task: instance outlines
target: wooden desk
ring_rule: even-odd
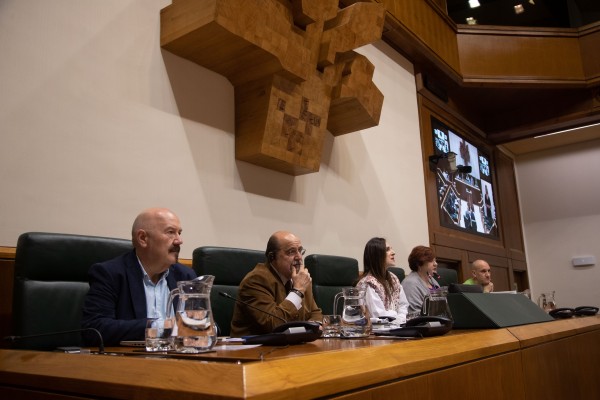
[[[284,348],[262,347],[227,352],[219,351],[196,357],[170,358],[139,353],[122,354],[123,348],[106,350],[120,352],[116,355],[86,355],[16,350],[0,350],[0,397],[5,398],[75,398],[156,399],[226,398],[231,399],[305,399],[322,397],[345,399],[413,398],[430,399],[443,395],[444,399],[486,398],[491,399],[537,399],[546,386],[552,388],[561,384],[554,378],[577,374],[578,393],[584,398],[599,398],[600,392],[597,381],[600,344],[600,317],[589,317],[502,329],[454,332],[444,336],[411,341],[322,339],[311,343]],[[562,348],[558,362],[552,352]],[[550,382],[545,378],[548,371],[552,372]],[[566,369],[573,369],[572,373],[566,375]],[[584,351],[590,354],[581,358]]]

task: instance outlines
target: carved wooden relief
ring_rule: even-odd
[[[352,50],[380,39],[384,22],[385,10],[380,4],[360,1],[346,7],[347,2],[335,0],[173,0],[173,4],[161,10],[161,46],[171,52],[225,76],[231,81],[235,90],[236,159],[242,160],[294,176],[319,171],[324,134],[327,129],[335,136],[378,125],[384,96],[372,82],[374,67],[365,57]]]

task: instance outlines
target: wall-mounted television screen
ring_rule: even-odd
[[[471,166],[471,172],[451,171],[449,162],[438,162],[435,166],[436,181],[439,204],[440,223],[443,226],[497,239],[499,234],[497,223],[497,214],[492,177],[492,170],[489,156],[481,149],[475,146],[460,135],[438,120],[432,117],[432,124],[434,151],[436,155],[456,154],[456,166]]]

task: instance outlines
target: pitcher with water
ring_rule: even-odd
[[[545,311],[548,312],[557,308],[555,301],[555,291],[550,291],[552,292],[543,293],[539,296],[538,300],[538,304],[540,308],[541,308]]]
[[[431,289],[428,297],[425,298],[421,311],[421,315],[426,316],[437,316],[452,319],[452,317],[449,306],[447,300],[447,294],[448,292],[447,287],[441,287],[439,288]]]
[[[168,315],[174,321],[176,333],[172,338],[172,345],[177,352],[188,353],[196,353],[212,349],[217,340],[217,332],[212,313],[210,295],[214,279],[213,275],[204,275],[190,281],[181,281],[177,283],[177,287],[171,291],[167,309],[169,313],[174,312],[174,316]],[[178,297],[176,308],[172,307]]]
[[[365,300],[365,290],[353,287],[342,288],[342,292],[336,294],[334,298],[334,313],[337,313],[338,307],[338,301],[343,298],[343,306],[342,317],[340,323],[341,333],[342,337],[368,337],[371,331],[371,326],[370,315]]]

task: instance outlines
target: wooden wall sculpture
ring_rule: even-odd
[[[374,67],[367,59],[352,50],[381,38],[386,10],[379,4],[360,1],[345,7],[346,2],[335,0],[173,0],[172,4],[161,10],[161,47],[227,77],[234,86],[235,94],[236,159],[245,161],[292,175],[311,173],[319,171],[323,142],[326,129],[336,136],[378,125],[384,97],[372,81]]]

